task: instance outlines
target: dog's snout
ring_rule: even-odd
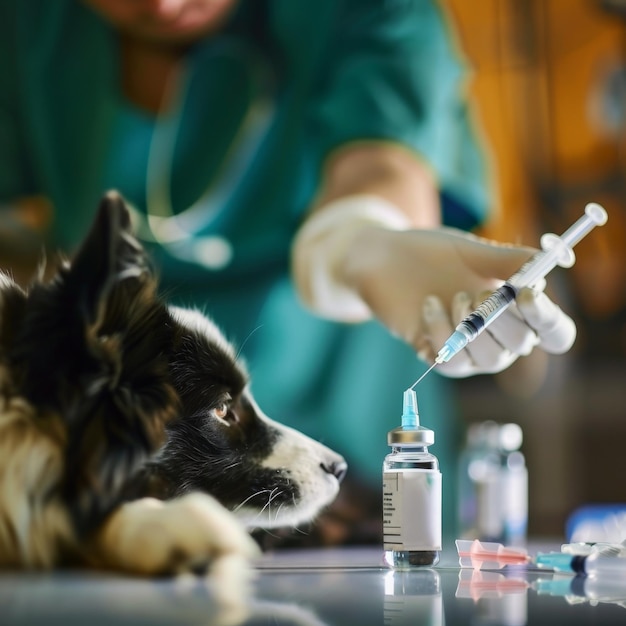
[[[344,461],[333,461],[335,462],[323,463],[320,464],[321,467],[326,473],[334,475],[339,482],[341,482],[345,476],[347,471],[347,463]]]

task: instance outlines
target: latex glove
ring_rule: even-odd
[[[525,288],[520,291],[515,302],[480,335],[463,350],[448,362],[437,365],[437,372],[453,377],[461,377],[479,373],[495,373],[507,368],[520,356],[529,354],[536,345],[549,353],[557,354],[565,352],[570,348],[576,338],[576,325],[543,291],[544,283],[537,288]],[[430,295],[424,299],[423,316],[425,342],[418,354],[423,360],[432,363],[438,351],[460,321],[475,309],[492,292],[484,292],[474,299],[466,292],[460,292],[453,297],[449,312],[438,297]]]
[[[342,321],[362,321],[375,316],[392,332],[414,347],[422,359],[431,362],[458,322],[527,260],[536,251],[530,248],[499,244],[453,229],[411,230],[402,214],[389,203],[373,196],[352,196],[335,202],[312,217],[296,238],[293,251],[294,278],[304,301],[320,315]],[[461,354],[437,369],[450,377],[501,371],[539,345],[548,352],[559,353],[570,349],[576,335],[575,323],[541,291],[523,289],[515,303]]]

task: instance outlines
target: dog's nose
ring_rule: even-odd
[[[344,461],[337,461],[339,462],[321,463],[320,465],[323,470],[327,473],[334,475],[339,482],[341,482],[345,476],[347,471],[347,463]]]

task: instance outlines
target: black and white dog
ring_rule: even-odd
[[[212,322],[198,312],[166,306],[157,294],[157,284],[144,251],[132,234],[128,210],[119,194],[111,191],[103,200],[91,230],[72,263],[64,263],[50,281],[37,280],[26,293],[0,272],[0,566],[32,569],[81,564],[149,575],[232,567],[255,553],[256,547],[244,528],[295,525],[311,518],[336,497],[346,466],[342,457],[298,432],[273,422],[261,412],[248,390],[246,374],[233,349]]]

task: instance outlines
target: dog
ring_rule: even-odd
[[[158,282],[146,252],[133,234],[128,207],[120,194],[110,191],[103,198],[90,231],[72,261],[64,261],[51,279],[38,278],[24,291],[6,274],[0,274],[0,567],[46,569],[69,565],[102,568],[148,576],[237,569],[259,552],[249,533],[250,529],[294,525],[313,518],[336,497],[347,464],[339,454],[264,415],[250,393],[248,376],[235,351],[214,323],[198,311],[168,306],[158,293]]]

